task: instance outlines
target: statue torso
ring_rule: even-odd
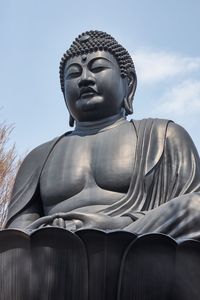
[[[87,210],[90,205],[90,212],[96,212],[105,208],[121,198],[127,193],[130,183],[133,169],[136,139],[134,128],[132,124],[124,120],[118,126],[105,129],[97,133],[89,134],[88,135],[76,133],[76,131],[71,134],[64,137],[57,143],[46,163],[40,179],[40,185],[41,197],[45,214],[75,210],[82,211]]]

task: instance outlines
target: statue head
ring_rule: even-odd
[[[60,63],[60,79],[61,89],[64,95],[66,104],[70,113],[70,125],[73,126],[73,120],[84,121],[91,121],[107,117],[115,114],[120,111],[127,115],[133,113],[132,103],[135,92],[137,81],[134,65],[131,57],[124,47],[119,44],[114,38],[105,32],[97,31],[87,31],[78,36],[63,56]]]

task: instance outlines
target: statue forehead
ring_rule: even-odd
[[[69,58],[66,63],[65,68],[75,63],[82,64],[82,65],[86,64],[90,61],[96,58],[96,59],[100,58],[104,58],[108,60],[113,64],[119,68],[116,58],[109,52],[107,51],[96,51],[94,52],[77,56]]]

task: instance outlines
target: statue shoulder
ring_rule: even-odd
[[[164,151],[167,157],[173,157],[174,161],[179,161],[181,156],[188,160],[194,156],[199,165],[199,156],[195,146],[190,136],[184,128],[170,120],[160,119],[150,119],[134,120],[132,121],[135,128],[138,139],[137,143],[139,151],[138,150],[139,156],[142,150],[144,154],[146,152],[142,149],[148,149],[148,154],[146,157],[145,174],[148,174],[158,163],[162,159]],[[178,155],[180,157],[175,159]]]
[[[39,162],[44,156],[46,156],[47,152],[51,151],[51,150],[57,142],[57,141],[61,139],[63,137],[57,137],[53,139],[40,145],[36,147],[28,153],[28,154],[25,158],[23,162],[23,164],[26,164],[28,162],[29,166],[33,160],[34,164],[40,163]]]
[[[191,137],[187,131],[181,126],[176,123],[169,123],[167,128],[166,139],[166,143],[169,145],[171,145],[176,149],[183,153],[190,152],[190,153],[193,152],[198,158],[198,152]]]
[[[47,155],[48,157],[48,155],[57,143],[59,141],[65,136],[71,133],[71,131],[69,131],[46,142],[36,147],[28,153],[28,154],[25,158],[22,164],[24,164],[22,165],[26,164],[28,161],[29,167],[31,162],[32,162],[37,165],[42,161],[44,160]]]
[[[149,128],[151,132],[158,133],[162,131],[163,133],[167,131],[166,130],[168,126],[169,123],[172,123],[173,125],[173,121],[167,119],[151,118],[143,118],[145,119],[137,120],[131,120],[131,121],[133,124],[137,133],[143,130],[146,131],[145,128]]]
[[[175,145],[173,146],[181,147],[181,145],[185,145],[190,148],[191,146],[194,150],[195,147],[193,142],[192,139],[188,133],[183,127],[176,123],[171,120],[155,118],[146,118],[148,119],[134,120],[130,120],[132,121],[137,133],[139,134],[141,132],[142,135],[147,132],[152,135],[157,136],[158,140],[163,139],[169,144],[169,143]]]
[[[189,138],[190,140],[191,138],[187,131],[180,125],[176,123],[172,122],[171,121],[168,125],[167,130],[167,138],[170,139],[176,139],[174,138],[184,140]]]

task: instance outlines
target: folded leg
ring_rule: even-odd
[[[137,220],[130,225],[125,228],[125,230],[141,235],[141,234],[152,233],[161,233],[166,234],[179,241],[183,239],[200,239],[200,193],[194,193],[177,197],[162,205],[157,208],[151,210],[147,212]]]

